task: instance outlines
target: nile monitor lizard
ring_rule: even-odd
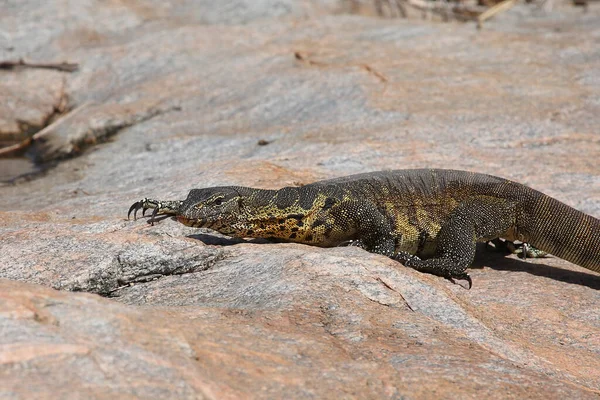
[[[317,182],[300,187],[285,187],[276,191],[235,186],[192,189],[185,200],[165,201],[145,199],[133,204],[128,213],[153,209],[149,223],[153,223],[158,215],[175,216],[178,221],[188,226],[209,228],[230,236],[267,238],[326,247],[337,246],[349,242],[373,253],[383,254],[419,271],[430,273],[450,279],[466,279],[472,285],[466,270],[474,260],[477,241],[489,241],[500,237],[510,241],[518,240],[593,271],[600,272],[600,221],[527,186],[494,176],[462,171],[435,169],[421,169],[373,172]]]

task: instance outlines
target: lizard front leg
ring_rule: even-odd
[[[393,233],[393,229],[389,221],[372,203],[350,200],[344,200],[330,210],[336,221],[336,225],[340,231],[355,231],[354,239],[346,240],[341,245],[357,246],[370,252],[385,255],[421,272],[425,272],[444,277],[454,282],[454,279],[463,279],[469,281],[469,289],[472,284],[471,278],[465,271],[466,267],[472,262],[475,254],[475,243],[472,244],[472,255],[462,252],[459,257],[454,257],[450,251],[443,251],[439,258],[428,260],[422,260],[418,257],[405,252],[396,252],[396,238]],[[469,260],[463,264],[461,257],[465,257]]]
[[[127,217],[129,218],[133,211],[134,220],[137,220],[137,213],[141,208],[142,212],[143,217],[148,209],[153,209],[152,213],[148,221],[152,226],[156,220],[157,222],[156,216],[172,216],[177,215],[183,202],[178,200],[172,201],[163,201],[144,198],[131,206],[128,212]]]
[[[333,206],[329,212],[334,220],[334,229],[330,234],[338,237],[343,240],[337,244],[355,246],[360,247],[370,252],[385,255],[389,257],[393,256],[395,252],[395,239],[393,235],[393,230],[388,220],[377,208],[373,203],[367,201],[349,200],[343,200]]]
[[[515,224],[516,213],[514,204],[505,200],[484,196],[479,196],[460,204],[449,216],[438,233],[436,254],[434,258],[423,260],[413,255],[402,252],[398,253],[395,258],[406,266],[425,272],[440,276],[450,280],[459,279],[466,280],[472,287],[472,282],[466,270],[473,262],[476,250],[476,242],[481,239],[489,239],[497,237]]]

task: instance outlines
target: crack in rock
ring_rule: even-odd
[[[120,289],[138,283],[143,283],[158,279],[165,276],[178,275],[203,271],[209,269],[217,262],[225,257],[221,248],[209,246],[203,247],[195,245],[191,245],[187,242],[182,240],[165,240],[155,244],[146,244],[136,245],[116,255],[106,259],[93,270],[86,273],[67,285],[63,289],[95,293],[103,296],[116,297],[114,293]]]
[[[95,105],[87,111],[78,115],[71,123],[62,124],[39,140],[34,142],[35,161],[41,163],[60,160],[77,156],[81,154],[89,147],[104,142],[124,129],[149,120],[155,117],[169,112],[182,110],[178,105],[148,107],[141,111],[131,113],[125,106],[117,105]],[[84,104],[78,108],[84,108]]]
[[[15,125],[15,129],[4,130],[0,125],[0,142],[5,143],[12,143],[22,141],[27,141],[32,138],[35,134],[41,131],[70,111],[69,100],[69,95],[65,90],[66,82],[63,78],[61,87],[56,97],[49,106],[48,110],[44,112],[40,119],[34,119],[26,116],[28,111],[23,111],[24,115],[14,117]],[[15,146],[16,151],[22,150],[25,146]]]

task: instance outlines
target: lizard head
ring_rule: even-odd
[[[176,216],[178,221],[188,226],[199,228],[208,228],[229,236],[240,237],[261,237],[291,239],[296,237],[306,210],[296,204],[297,200],[297,188],[285,188],[278,191],[234,186],[201,189],[194,189],[190,191],[187,198],[181,203]]]
[[[243,188],[231,187],[215,187],[203,189],[194,189],[190,191],[187,197],[183,202],[177,215],[177,220],[185,225],[195,227],[203,227],[213,229],[226,234],[225,230],[238,219],[240,214],[243,200],[243,196],[239,190]]]

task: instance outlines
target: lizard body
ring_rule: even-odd
[[[463,171],[435,169],[416,169],[372,172],[317,182],[300,187],[285,187],[276,191],[236,186],[192,189],[184,201],[162,201],[146,199],[132,204],[128,215],[139,210],[153,209],[151,223],[157,215],[175,216],[179,222],[189,226],[209,228],[234,237],[259,237],[326,247],[331,247],[350,242],[371,252],[389,256],[414,269],[452,279],[465,279],[472,283],[465,269],[474,261],[476,241],[489,241],[500,237],[512,241],[517,240],[596,272],[600,272],[600,221],[534,189],[509,180],[489,175]]]

